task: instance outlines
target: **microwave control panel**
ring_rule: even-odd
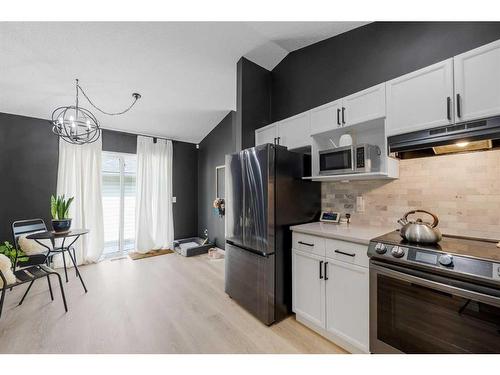
[[[356,168],[364,168],[365,166],[365,148],[363,147],[359,147],[357,148],[356,149]]]

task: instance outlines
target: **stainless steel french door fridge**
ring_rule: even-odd
[[[287,317],[291,308],[291,233],[288,226],[313,221],[319,216],[321,191],[320,184],[302,179],[309,160],[306,155],[288,151],[284,146],[266,144],[251,148],[226,156],[226,241],[225,290],[227,294],[260,320],[268,325]]]

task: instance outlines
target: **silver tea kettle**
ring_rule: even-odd
[[[439,222],[438,217],[433,213],[423,210],[413,210],[406,213],[398,222],[402,227],[400,230],[400,235],[409,242],[432,244],[439,242],[442,238],[442,235],[437,226]],[[422,221],[422,219],[418,218],[414,221],[409,221],[408,216],[418,212],[425,213],[433,217],[433,224]]]

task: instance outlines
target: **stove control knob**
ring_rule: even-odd
[[[391,252],[394,257],[399,258],[403,257],[405,254],[405,249],[399,246],[394,246]]]
[[[381,243],[377,243],[375,247],[375,249],[376,253],[381,254],[383,254],[387,252],[387,248],[385,244]]]
[[[449,267],[453,265],[453,258],[452,256],[448,254],[444,254],[439,257],[439,263],[444,266]]]

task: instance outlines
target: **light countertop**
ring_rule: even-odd
[[[292,226],[289,228],[293,231],[306,234],[358,243],[367,245],[371,239],[395,230],[399,226],[389,227],[372,226],[363,224],[338,224],[319,222],[315,222],[311,223]]]

